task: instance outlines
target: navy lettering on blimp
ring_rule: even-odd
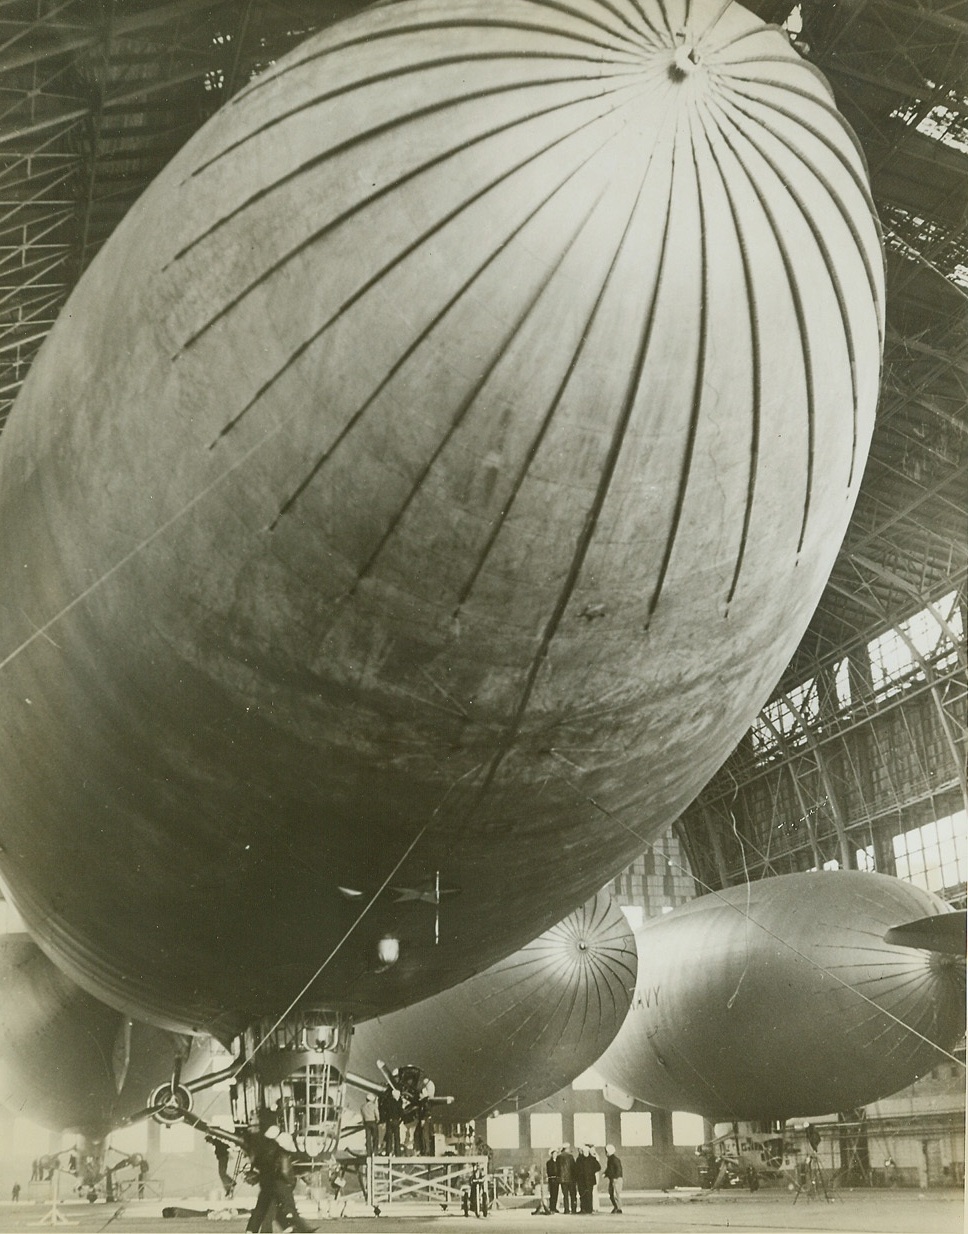
[[[659,996],[660,986],[655,986],[637,993],[631,1007],[635,1010],[639,1010],[659,1005]]]

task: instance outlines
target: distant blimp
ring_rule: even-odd
[[[953,912],[940,898],[898,879],[872,873],[831,871],[780,876],[706,895],[648,924],[637,933],[639,968],[632,1008],[618,1035],[595,1068],[611,1083],[654,1106],[699,1113],[715,1120],[763,1120],[846,1111],[894,1093],[933,1067],[955,1046],[965,1030],[965,914]]]
[[[377,6],[316,36],[249,84],[186,144],[126,217],[80,282],[31,370],[0,443],[0,872],[39,945],[90,992],[132,1015],[228,1038],[301,1002],[362,1019],[426,997],[509,955],[585,901],[676,817],[733,748],[787,664],[824,587],[858,490],[877,400],[883,304],[882,254],[862,157],[824,82],[778,30],[721,1],[417,1]],[[448,888],[450,898],[394,897],[392,886]],[[378,961],[379,939],[399,940],[396,963]]]
[[[634,934],[623,913],[607,893],[600,893],[529,944],[479,974],[431,998],[358,1026],[354,1032],[353,1061],[355,1073],[377,1083],[382,1077],[375,1060],[385,1058],[393,1068],[411,1062],[432,1075],[439,1093],[453,1097],[447,1116],[453,1121],[470,1121],[507,1102],[523,1108],[550,1097],[591,1066],[617,1034],[627,1014],[635,987],[636,953]]]

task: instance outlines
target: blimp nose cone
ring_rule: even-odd
[[[692,43],[684,43],[675,49],[673,56],[673,62],[670,68],[670,74],[674,80],[681,80],[695,72],[703,64],[703,57],[701,51]]]

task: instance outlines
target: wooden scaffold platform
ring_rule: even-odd
[[[367,1201],[378,1217],[385,1209],[401,1205],[437,1206],[444,1211],[460,1209],[464,1200],[472,1198],[476,1192],[487,1197],[487,1158],[483,1156],[468,1157],[372,1156],[367,1158]]]

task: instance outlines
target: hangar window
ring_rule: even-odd
[[[909,125],[916,121],[914,126],[919,133],[964,152],[968,152],[968,130],[963,119],[961,101],[953,90],[947,93],[948,104],[939,101],[925,114],[922,101],[913,102],[905,106],[895,108],[891,116]]]
[[[703,1119],[699,1115],[681,1112],[672,1112],[672,1123],[673,1145],[679,1147],[697,1147],[704,1143],[705,1136]]]
[[[806,720],[816,720],[819,715],[819,700],[815,677],[811,678],[790,690],[788,696],[791,708]]]
[[[603,1113],[593,1112],[576,1112],[574,1117],[575,1145],[604,1145],[606,1140],[605,1117]]]
[[[834,672],[836,696],[840,708],[847,709],[851,705],[850,665],[848,658],[844,658],[836,666]]]
[[[874,846],[870,845],[863,848],[857,849],[855,853],[856,869],[866,871],[874,871],[876,867],[875,865]]]
[[[532,1148],[559,1148],[563,1142],[563,1136],[562,1117],[560,1113],[539,1113],[530,1115],[530,1135]]]
[[[781,739],[790,736],[796,727],[796,717],[784,700],[775,700],[765,706],[752,727],[753,747],[764,751],[776,747]]]
[[[751,732],[754,749],[761,753],[777,747],[780,739],[786,739],[789,743],[798,744],[805,739],[801,719],[806,724],[819,718],[819,701],[815,678],[811,678],[788,691],[786,698],[775,699],[766,705],[753,725]]]
[[[962,811],[893,837],[894,856],[897,875],[927,890],[937,892],[964,884],[968,873],[968,816]]]
[[[624,1147],[652,1146],[652,1113],[640,1111],[631,1111],[620,1113],[621,1143]]]
[[[195,1133],[194,1128],[184,1123],[177,1123],[170,1125],[163,1125],[160,1129],[160,1152],[165,1153],[191,1153],[195,1147]]]
[[[515,1149],[519,1147],[519,1122],[517,1113],[491,1115],[487,1121],[487,1144],[494,1149]]]
[[[897,693],[906,679],[922,679],[925,674],[921,660],[929,660],[941,671],[950,667],[957,655],[956,640],[963,638],[963,620],[955,592],[951,592],[933,605],[933,610],[926,608],[868,643],[873,688],[876,694],[887,697]]]

